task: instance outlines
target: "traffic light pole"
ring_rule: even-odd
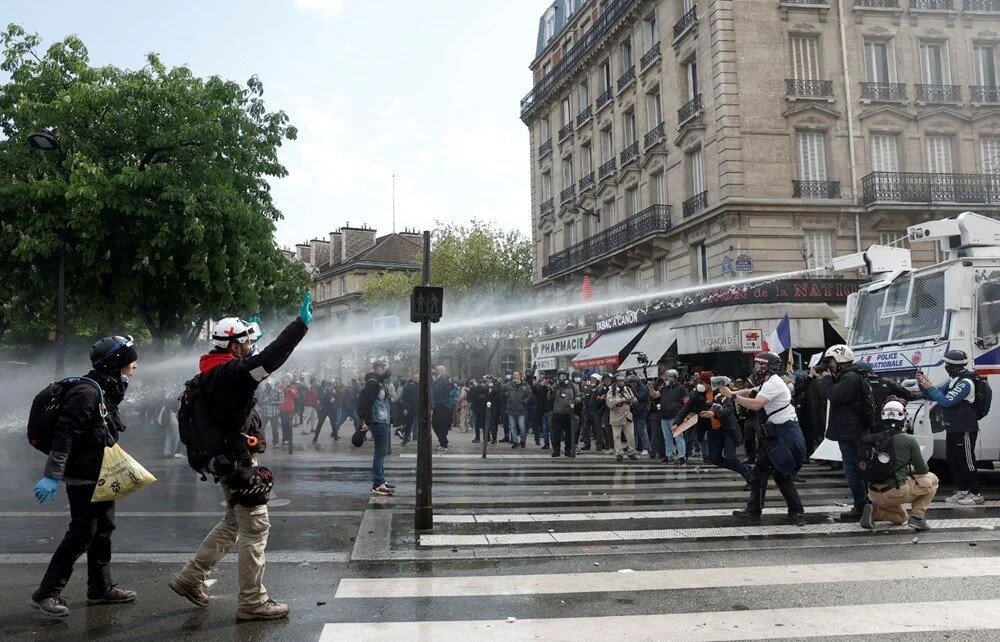
[[[430,367],[431,323],[430,319],[425,318],[420,321],[420,362],[419,415],[417,445],[417,466],[415,516],[415,530],[420,531],[429,531],[433,529],[432,485],[431,420],[432,411],[430,389]],[[422,280],[424,286],[430,286],[430,231],[423,231],[423,271]]]

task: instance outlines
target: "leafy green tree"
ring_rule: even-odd
[[[447,224],[438,228],[432,235],[430,267],[432,284],[445,288],[450,302],[468,296],[502,296],[507,298],[527,293],[531,283],[531,242],[517,231],[504,230],[494,224],[474,220],[468,225]],[[413,287],[421,283],[421,274],[395,272],[383,275],[380,279],[371,282],[363,289],[363,296],[367,305],[374,307],[401,303],[407,300]]]
[[[10,75],[10,82],[0,86],[0,220],[4,232],[0,247],[0,267],[7,276],[0,292],[7,302],[0,310],[0,333],[24,319],[36,318],[44,328],[51,324],[59,246],[67,245],[67,329],[115,330],[133,320],[141,322],[159,347],[168,339],[194,340],[200,322],[227,313],[244,313],[293,305],[310,281],[303,267],[288,262],[273,243],[274,225],[281,217],[271,198],[268,180],[287,175],[276,154],[283,142],[297,136],[285,113],[265,110],[262,84],[254,77],[243,85],[216,77],[197,78],[185,67],[167,68],[154,53],[139,70],[91,66],[85,45],[73,35],[41,52],[39,37],[11,24],[0,36],[0,69]],[[61,153],[42,153],[28,148],[27,134],[45,128],[60,141]]]

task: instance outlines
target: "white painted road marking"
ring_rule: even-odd
[[[836,563],[634,571],[630,573],[608,572],[541,574],[497,576],[493,575],[403,578],[346,578],[341,580],[336,592],[336,598],[431,598],[457,596],[462,597],[691,589],[806,584],[833,582],[880,581],[903,581],[935,578],[1000,576],[1000,557],[980,558],[923,559],[852,563]]]
[[[845,635],[868,635],[941,631],[1000,630],[1000,600],[971,600],[967,601],[848,605],[838,606],[626,616],[588,617],[548,619],[398,622],[327,623],[324,628],[319,642],[384,642],[388,640],[433,640],[437,642],[508,642],[520,640],[543,640],[547,642],[607,642],[614,639],[635,642],[731,642],[742,640],[768,640]]]
[[[634,520],[731,516],[733,508],[719,509],[667,509],[652,511],[606,511],[598,512],[491,514],[435,514],[434,521],[439,524],[489,523],[511,523],[612,520]],[[942,502],[934,502],[929,510],[976,509],[1000,507],[1000,500],[991,500],[980,506],[970,507]],[[838,513],[847,509],[844,505],[810,506],[805,506],[807,513]],[[763,513],[769,515],[782,515],[788,513],[786,508],[773,507],[764,509]],[[734,506],[743,507],[742,503]]]
[[[801,527],[790,525],[673,529],[522,533],[516,534],[438,535],[419,535],[419,546],[426,547],[451,546],[474,546],[520,544],[546,544],[580,542],[631,541],[648,541],[705,538],[718,538],[751,537],[773,535],[819,535],[845,533],[863,534],[868,533],[855,523],[826,523],[806,525]],[[1000,527],[1000,518],[940,520],[932,522],[935,531],[977,528],[991,529]],[[892,526],[885,523],[877,523],[877,530],[909,531],[906,526]]]
[[[288,564],[321,563],[344,563],[348,561],[350,555],[345,552],[270,551],[266,553],[268,563]],[[194,553],[193,549],[190,553],[165,553],[161,552],[141,553],[125,553],[113,552],[113,563],[184,563],[191,559]],[[14,554],[0,554],[0,565],[23,564],[48,564],[52,557],[52,553],[16,553]],[[228,563],[237,561],[237,554],[235,550],[220,561]]]

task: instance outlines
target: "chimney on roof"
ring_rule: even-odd
[[[345,262],[367,250],[374,247],[376,239],[376,230],[363,226],[359,228],[344,226],[339,230],[343,238],[342,247],[341,260]]]
[[[330,260],[330,245],[329,241],[318,239],[314,239],[310,241],[312,253],[312,264],[317,267],[321,267],[327,265]]]
[[[312,264],[312,248],[310,244],[306,243],[301,243],[296,245],[296,259],[300,262]]]
[[[343,261],[342,253],[343,235],[339,230],[330,233],[329,261],[330,265],[335,265]]]

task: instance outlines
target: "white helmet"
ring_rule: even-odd
[[[893,400],[886,402],[882,410],[881,417],[883,421],[890,421],[904,423],[907,418],[906,410],[902,402]]]
[[[257,324],[250,324],[237,317],[228,317],[217,322],[212,333],[212,341],[215,346],[221,348],[226,348],[232,340],[240,343],[244,343],[256,340],[259,331],[255,326]]]
[[[839,364],[848,364],[854,362],[854,354],[849,346],[841,344],[832,346],[826,350],[823,357],[824,361],[828,359],[832,358]]]

